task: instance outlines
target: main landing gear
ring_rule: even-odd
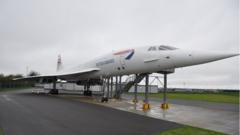
[[[90,84],[86,84],[85,86],[84,84],[84,90],[83,95],[86,96],[92,96],[92,91],[90,89]]]
[[[56,89],[51,89],[49,92],[49,94],[51,94],[55,95],[59,94],[59,91]]]
[[[108,98],[106,97],[102,97],[101,102],[108,102]]]
[[[49,92],[49,94],[59,94],[58,88],[57,90],[56,88],[56,84],[57,78],[55,77],[52,78],[53,82],[53,90],[52,88]]]
[[[92,96],[92,91],[88,90],[87,90],[83,92],[83,95],[86,96]]]

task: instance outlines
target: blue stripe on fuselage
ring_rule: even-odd
[[[134,54],[134,50],[124,59],[129,60],[130,60]]]

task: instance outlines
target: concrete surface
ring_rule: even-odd
[[[151,105],[151,111],[142,111],[142,101],[136,104],[132,103],[132,99],[128,97],[127,99],[125,95],[123,100],[111,100],[107,103],[100,103],[100,97],[90,98],[84,97],[77,95],[58,95],[65,98],[68,98],[88,102],[106,106],[121,110],[127,111],[147,116],[159,119],[180,123],[186,125],[213,130],[216,131],[232,135],[239,135],[239,111],[237,111],[238,105],[234,104],[214,103],[206,102],[202,102],[198,101],[191,103],[193,101],[187,101],[189,102],[183,101],[178,104],[172,104],[170,100],[170,109],[166,110],[162,110],[160,107],[160,101],[151,99],[150,103]],[[187,105],[182,105],[184,103]],[[199,104],[203,103],[204,105]]]
[[[113,109],[109,107],[105,107],[80,101],[71,100],[63,98],[60,99],[61,95],[57,96],[52,96],[41,94],[32,94],[28,89],[27,91],[9,92],[0,92],[0,127],[3,129],[4,135],[150,135],[170,129],[175,128],[183,126],[182,125],[171,122],[166,121],[134,114],[129,112]]]
[[[224,103],[211,102],[203,101],[186,100],[176,99],[168,99],[168,102],[172,104],[182,105],[189,106],[205,108],[211,109],[218,110],[230,111],[239,112],[239,106],[238,104]],[[124,95],[123,93],[122,98],[127,100],[131,100],[133,99],[133,95],[125,94]],[[163,99],[161,98],[150,97],[148,98],[152,101],[157,102],[159,103],[163,101]],[[145,98],[142,96],[138,96],[139,101],[140,100],[142,100]]]

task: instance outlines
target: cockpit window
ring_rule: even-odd
[[[147,50],[150,51],[156,51],[157,50],[156,46],[152,46]]]
[[[148,51],[153,51],[160,50],[158,51],[170,50],[174,50],[179,49],[171,46],[163,45],[159,45],[161,46],[152,46],[148,48]]]
[[[170,46],[165,45],[161,45],[160,47],[159,45],[159,51],[161,47],[161,49],[170,50],[176,50],[177,48]]]
[[[160,47],[159,45],[158,50],[167,50],[167,49],[161,46]]]

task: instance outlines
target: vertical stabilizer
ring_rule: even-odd
[[[62,70],[63,66],[62,68],[62,64],[61,55],[58,55],[57,66],[57,72]]]

